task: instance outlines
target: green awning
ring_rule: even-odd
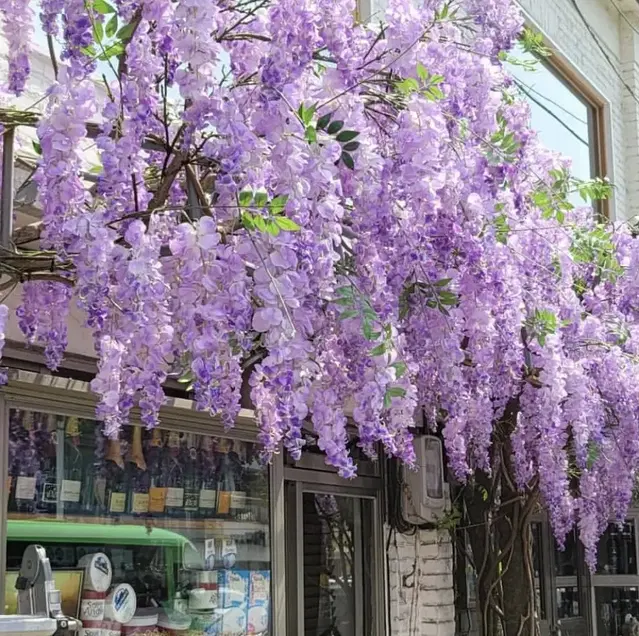
[[[109,545],[142,545],[176,547],[194,546],[188,539],[177,533],[160,528],[141,525],[134,525],[118,524],[112,525],[75,522],[69,519],[59,521],[19,520],[8,520],[7,540],[47,543],[103,543]]]

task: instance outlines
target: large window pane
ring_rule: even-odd
[[[118,439],[106,439],[96,421],[23,410],[10,411],[8,556],[6,612],[16,612],[14,582],[25,547],[35,542],[45,546],[58,582],[78,567],[86,569],[82,598],[102,601],[116,585],[129,584],[135,593],[137,613],[128,627],[151,616],[164,628],[189,625],[193,636],[207,633],[232,634],[269,634],[270,610],[269,496],[267,468],[258,462],[255,444],[224,438],[159,429],[148,431],[139,427],[127,426]],[[105,555],[112,578],[107,590],[95,589],[95,554]],[[81,614],[87,604],[79,604],[71,584],[64,586],[65,609],[76,607]],[[109,624],[108,600],[103,614],[99,606],[93,622]]]
[[[598,636],[619,636],[623,633],[629,633],[622,629],[625,623],[639,616],[639,596],[637,587],[607,587],[605,588],[595,588],[595,602],[597,629]]]
[[[610,524],[599,542],[597,565],[597,573],[612,575],[625,574],[637,574],[636,542],[634,521],[621,524]]]
[[[522,93],[530,104],[532,128],[536,130],[545,146],[571,159],[573,176],[583,179],[588,179],[594,176],[592,158],[594,154],[592,136],[593,107],[560,77],[546,63],[536,62],[533,55],[524,51],[520,44],[513,51],[513,56],[522,61],[521,65],[509,64],[509,69]]]

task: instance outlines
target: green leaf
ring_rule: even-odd
[[[288,200],[288,195],[279,195],[272,199],[269,205],[269,209],[272,215],[277,215],[282,214],[284,210]]]
[[[381,336],[381,332],[377,331],[373,331],[371,323],[365,320],[363,324],[363,334],[366,339],[370,341],[375,341]]]
[[[420,63],[417,63],[416,71],[418,78],[422,80],[425,83],[428,79],[429,75],[428,71],[424,65]]]
[[[345,122],[341,121],[334,121],[328,126],[327,133],[330,135],[334,135],[338,133],[343,127]]]
[[[125,41],[130,39],[134,33],[137,25],[134,23],[129,23],[120,29],[117,33],[117,38],[122,41]]]
[[[239,202],[240,206],[244,207],[249,206],[253,199],[253,192],[249,190],[246,190],[239,193]]]
[[[278,227],[283,230],[288,231],[300,231],[300,226],[291,219],[285,216],[277,216],[274,220]]]
[[[266,206],[268,202],[268,194],[263,191],[257,191],[254,196],[254,203],[255,207],[261,208]]]
[[[258,214],[257,214],[253,216],[253,221],[256,229],[261,232],[265,232],[267,231],[265,218]]]
[[[36,141],[32,141],[32,143],[34,150],[37,153],[35,154],[41,155],[42,153],[42,148],[40,143]]]
[[[194,380],[194,376],[192,372],[188,370],[184,375],[177,379],[178,384],[179,383],[186,384],[191,382]]]
[[[358,311],[356,310],[350,309],[352,310],[347,310],[339,314],[339,319],[341,320],[345,320],[354,318],[358,316]]]
[[[310,107],[306,109],[301,105],[299,113],[301,118],[305,126],[308,126],[311,122],[313,118],[317,106],[315,105]]]
[[[241,216],[242,225],[246,229],[250,231],[255,229],[255,225],[253,215],[246,211],[242,211]]]
[[[124,46],[122,42],[117,42],[105,49],[104,53],[102,53],[98,56],[98,60],[105,61],[112,57],[121,55],[125,50]]]
[[[95,47],[93,45],[89,45],[91,46],[81,48],[81,51],[84,55],[91,58],[95,58],[97,54]]]
[[[354,298],[354,290],[352,286],[344,286],[337,289],[336,288],[336,293],[338,296]]]
[[[407,370],[407,366],[405,362],[400,361],[392,364],[391,367],[395,369],[397,378],[401,378],[406,372]]]
[[[354,301],[350,298],[344,297],[335,298],[332,302],[335,304],[343,306],[352,306],[353,302]]]
[[[384,355],[386,352],[386,343],[381,343],[370,351],[370,354],[375,357],[377,356]]]
[[[97,13],[105,15],[113,13],[117,13],[116,9],[104,0],[94,0],[90,3],[92,9]]]
[[[94,174],[99,174],[103,172],[103,166],[101,165],[94,165],[89,169],[89,173]]]
[[[360,145],[360,143],[355,141],[352,142],[346,143],[343,147],[344,152],[345,151],[352,152],[358,149]]]
[[[408,78],[403,80],[396,83],[396,87],[399,92],[405,95],[409,95],[418,91],[420,87],[416,79],[412,78]]]
[[[97,43],[101,43],[104,35],[104,29],[103,25],[100,21],[96,20],[93,23],[93,35],[94,39]]]
[[[351,170],[354,170],[354,161],[352,157],[349,153],[345,152],[342,152],[341,157],[341,159],[345,166]]]
[[[269,219],[265,221],[266,225],[266,232],[273,236],[277,236],[280,234],[280,230],[277,224],[272,220]]]
[[[317,124],[317,129],[319,130],[323,130],[327,127],[331,120],[332,116],[333,113],[329,113],[319,118]]]
[[[440,100],[444,98],[445,96],[442,90],[437,86],[431,86],[428,90],[428,94],[435,100]]]
[[[306,140],[310,143],[316,143],[317,139],[317,134],[316,130],[312,125],[311,127],[310,125],[306,127],[305,132],[305,136]]]
[[[106,25],[105,32],[107,37],[111,38],[115,35],[118,29],[118,18],[117,14],[112,16],[109,20]]]
[[[348,131],[343,131],[339,133],[336,137],[337,141],[342,143],[351,141],[356,138],[360,133],[356,131],[350,131],[346,130]]]
[[[406,393],[405,389],[398,387],[389,387],[386,391],[384,397],[384,406],[388,409],[391,405],[393,397],[405,397]]]

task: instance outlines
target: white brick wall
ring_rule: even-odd
[[[453,636],[455,629],[455,617],[453,587],[452,543],[448,532],[420,530],[413,537],[395,533],[391,537],[388,559],[389,565],[388,578],[390,610],[390,632],[392,636]]]

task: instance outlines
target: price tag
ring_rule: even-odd
[[[225,555],[237,554],[237,547],[235,539],[229,538],[224,538],[222,545],[222,555],[227,556]]]
[[[144,514],[149,512],[150,502],[150,498],[149,493],[133,493],[132,504],[132,512],[135,514]]]
[[[220,491],[218,495],[217,505],[217,509],[218,513],[223,514],[228,514],[230,510],[231,491]]]
[[[126,506],[126,493],[111,492],[110,497],[110,503],[109,508],[110,512],[115,513],[124,513]]]
[[[215,509],[217,501],[217,491],[210,489],[201,489],[199,499],[199,507],[205,509]]]
[[[165,509],[167,494],[167,489],[160,487],[151,487],[149,493],[149,512],[154,513],[163,513]]]
[[[61,499],[62,502],[78,503],[80,500],[82,482],[74,480],[62,480]]]
[[[35,495],[36,483],[36,477],[28,477],[18,476],[16,484],[16,490],[15,495],[16,499],[33,500]]]
[[[216,547],[215,538],[205,539],[205,562],[207,570],[212,570],[215,564],[216,551]]]
[[[166,503],[166,507],[175,507],[179,508],[183,507],[184,503],[184,488],[167,488]]]

